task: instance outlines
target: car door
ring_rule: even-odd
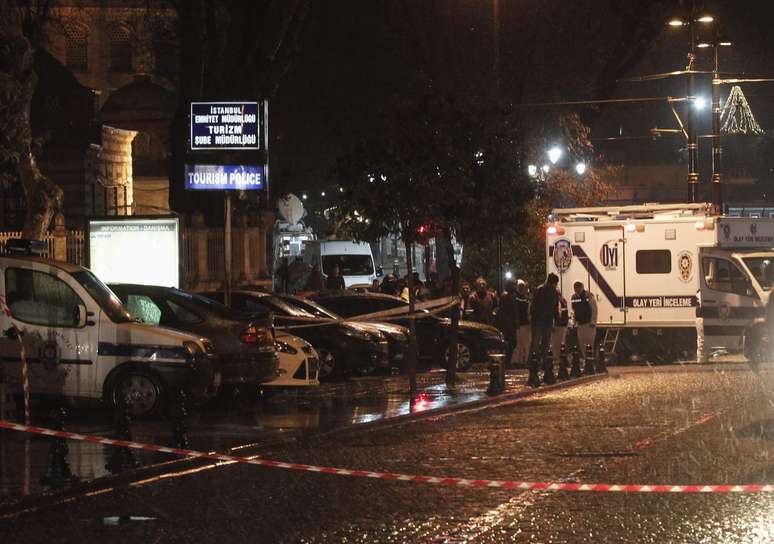
[[[749,279],[738,264],[726,254],[708,249],[703,249],[701,253],[701,262],[702,276],[700,280],[700,296],[701,304],[700,315],[703,319],[705,350],[710,354],[713,350],[722,349],[735,351],[742,348],[745,328],[749,325],[757,309],[761,304],[758,296],[751,286]]]
[[[45,265],[27,266],[20,264],[6,267],[2,273],[7,304],[16,322],[21,330],[28,364],[30,389],[32,393],[93,397],[101,393],[101,384],[97,384],[97,351],[101,311],[96,302],[64,271]],[[4,321],[3,326],[3,357],[11,362],[7,374],[13,382],[20,376],[20,346],[10,323]],[[81,322],[81,308],[86,311],[85,323]]]

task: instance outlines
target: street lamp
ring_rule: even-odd
[[[704,109],[707,105],[707,101],[705,97],[701,96],[698,96],[694,98],[693,103],[695,109],[700,111]]]
[[[585,162],[581,161],[582,162],[578,162],[575,166],[575,170],[578,175],[584,175],[587,169],[587,164],[586,166]]]
[[[694,70],[696,43],[695,27],[696,23],[709,24],[714,21],[714,17],[706,13],[702,14],[698,13],[694,6],[688,19],[684,19],[677,17],[668,21],[668,25],[672,27],[687,27],[689,31],[689,49],[686,69],[688,77],[687,84],[687,95],[693,101],[695,85]],[[695,108],[689,108],[686,124],[686,130],[688,137],[688,172],[687,179],[689,187],[689,198],[691,202],[697,202],[699,178],[697,170],[697,142],[695,116]]]
[[[562,157],[563,153],[562,149],[558,146],[554,146],[548,150],[547,154],[549,159],[551,163],[555,165],[559,160]]]
[[[529,164],[531,165],[528,165],[528,174],[532,177],[536,177],[538,170],[537,166],[533,164]]]

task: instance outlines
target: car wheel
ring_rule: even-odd
[[[456,371],[464,371],[469,369],[473,362],[473,358],[472,351],[468,345],[463,342],[459,341],[457,343],[457,360]],[[451,346],[446,348],[445,359],[447,367],[451,358]]]
[[[125,398],[128,403],[127,412],[132,416],[144,416],[160,412],[163,404],[165,392],[162,382],[152,374],[139,370],[129,370],[121,372],[113,381],[109,393],[109,403],[115,410]]]
[[[333,353],[326,349],[322,348],[318,348],[319,368],[319,379],[325,379],[335,377],[339,372],[336,359]]]

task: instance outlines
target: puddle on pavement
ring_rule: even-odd
[[[477,374],[452,391],[443,384],[428,385],[412,398],[404,388],[378,388],[362,396],[336,395],[330,396],[301,393],[282,393],[254,402],[236,402],[228,406],[206,406],[191,410],[185,422],[190,449],[210,451],[225,451],[244,444],[265,443],[296,433],[324,431],[462,404],[484,398],[487,375]],[[69,481],[86,481],[124,471],[130,468],[175,459],[172,455],[134,450],[127,456],[127,450],[84,442],[67,441],[66,469],[52,451],[53,439],[37,436],[29,437],[15,431],[0,431],[0,503],[17,496],[38,493],[52,487],[66,487]],[[69,431],[111,437],[117,436],[112,414],[103,408],[92,406],[69,407],[65,428]],[[131,423],[133,441],[171,446],[175,443],[172,420],[166,419],[138,419]],[[33,413],[50,413],[53,405],[40,403],[33,406]],[[34,425],[51,426],[51,419],[42,418],[33,420]]]

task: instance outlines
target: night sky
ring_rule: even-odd
[[[311,190],[334,182],[330,173],[333,162],[364,134],[375,128],[375,117],[391,94],[402,91],[416,74],[424,72],[444,80],[448,89],[475,94],[492,93],[495,86],[493,0],[406,1],[402,0],[333,0],[314,2],[307,20],[301,52],[272,103],[272,176],[276,192]],[[685,95],[685,82],[682,78],[646,83],[608,83],[606,96],[594,95],[594,83],[606,58],[628,30],[627,25],[610,7],[612,1],[592,0],[578,4],[559,0],[540,2],[500,0],[500,83],[504,99],[516,103],[548,100]],[[774,76],[774,40],[770,23],[774,10],[771,0],[707,1],[706,10],[716,16],[722,34],[735,44],[721,50],[721,71],[739,74]],[[650,14],[654,22],[664,20],[640,55],[627,66],[625,77],[685,68],[688,32],[669,28],[665,22],[681,9],[679,1]],[[605,106],[591,113],[592,138],[647,136],[650,127],[674,127],[673,116],[665,104]],[[766,130],[774,128],[774,83],[742,85],[758,122]],[[629,154],[647,162],[680,163],[679,142],[642,140],[616,144],[637,147]],[[711,50],[699,50],[698,69],[711,69]],[[699,93],[710,96],[709,78],[698,83]],[[698,133],[709,133],[709,108]],[[604,153],[605,143],[597,142],[597,151]],[[723,101],[731,87],[723,87]]]

